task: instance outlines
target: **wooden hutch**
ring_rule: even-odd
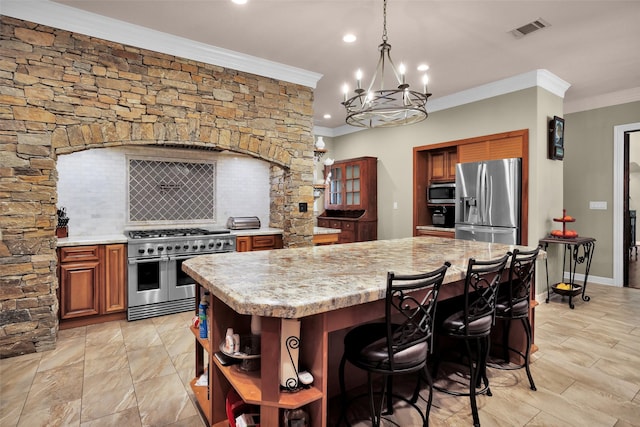
[[[377,157],[361,157],[334,162],[334,165],[326,166],[324,171],[327,182],[325,193],[324,211],[318,218],[318,226],[339,229],[341,230],[338,243],[344,243],[377,240]]]

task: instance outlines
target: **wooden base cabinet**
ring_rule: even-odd
[[[60,320],[71,319],[86,316],[98,315],[100,311],[99,299],[101,284],[100,275],[101,271],[100,264],[100,246],[96,246],[60,248]]]
[[[417,230],[416,231],[416,235],[419,236],[430,236],[448,238],[454,238],[455,236],[455,231],[437,230],[428,229],[428,230],[423,229],[419,229]]]
[[[126,246],[122,244],[111,244],[109,245],[99,245],[64,247],[58,249],[59,265],[59,279],[60,325],[62,329],[113,320],[126,318]]]
[[[278,234],[272,235],[264,235],[242,236],[238,236],[236,239],[236,252],[258,251],[262,250],[283,249],[283,242],[282,235]]]
[[[377,240],[377,221],[372,220],[350,219],[345,218],[325,217],[318,217],[317,223],[319,227],[340,229],[341,231],[338,235],[338,243],[348,243],[364,241]]]
[[[206,339],[200,338],[199,329],[191,327],[196,343],[196,358],[195,377],[190,383],[192,390],[209,426],[229,427],[224,403],[228,394],[232,387],[246,403],[260,406],[260,426],[265,427],[279,427],[284,409],[305,408],[311,417],[311,426],[326,426],[327,401],[323,392],[315,384],[323,384],[323,377],[319,374],[314,379],[314,384],[309,388],[293,393],[280,391],[279,381],[281,318],[261,317],[261,369],[247,372],[239,369],[238,365],[224,366],[213,355],[218,349],[229,327],[241,335],[250,333],[251,316],[238,314],[217,298],[207,293],[211,329]],[[300,364],[307,367],[315,373],[321,373],[326,356],[326,339],[314,343],[311,335],[306,336],[304,331],[315,332],[321,327],[321,316],[312,316],[302,320],[301,339],[306,345],[301,347]],[[208,372],[208,385],[199,387],[196,383],[204,372]],[[198,284],[196,295],[196,305],[199,305],[204,289]]]

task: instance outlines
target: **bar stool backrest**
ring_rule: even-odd
[[[540,251],[540,247],[530,251],[522,251],[518,249],[514,249],[511,260],[509,272],[508,299],[509,311],[512,312],[514,307],[521,305],[526,301],[527,314],[530,303],[530,296],[531,286],[535,276],[536,264],[536,260]]]
[[[468,334],[468,325],[477,320],[489,316],[493,316],[492,323],[495,319],[495,310],[499,285],[501,281],[502,274],[511,253],[507,253],[502,257],[497,259],[485,261],[478,261],[473,258],[469,259],[468,267],[466,276],[464,294],[464,313],[463,324],[465,334]]]
[[[447,270],[450,265],[447,261],[442,267],[431,272],[414,275],[397,275],[393,272],[388,272],[387,277],[386,308],[387,347],[389,354],[389,364],[392,371],[394,370],[394,355],[417,344],[430,340],[429,351],[432,351],[432,344],[437,298]],[[427,356],[426,350],[424,356],[425,360]]]

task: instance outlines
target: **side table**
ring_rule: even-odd
[[[564,245],[563,262],[563,275],[567,257],[569,260],[569,279],[568,283],[572,288],[568,290],[562,289],[558,289],[556,284],[550,287],[556,293],[560,295],[569,297],[569,306],[572,310],[574,307],[572,300],[573,296],[582,295],[582,301],[589,301],[590,297],[585,294],[590,267],[595,247],[595,239],[590,237],[563,238],[547,237],[540,240],[539,243],[546,251],[549,244],[559,244]],[[575,275],[578,264],[585,264],[584,284],[580,285],[575,284]],[[546,303],[548,303],[550,298],[550,294],[548,262],[546,257],[545,261],[547,284],[547,296]]]

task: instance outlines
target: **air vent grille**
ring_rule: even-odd
[[[511,31],[515,38],[520,38],[524,36],[532,33],[536,31],[550,26],[550,24],[541,18],[536,20],[522,26]]]

